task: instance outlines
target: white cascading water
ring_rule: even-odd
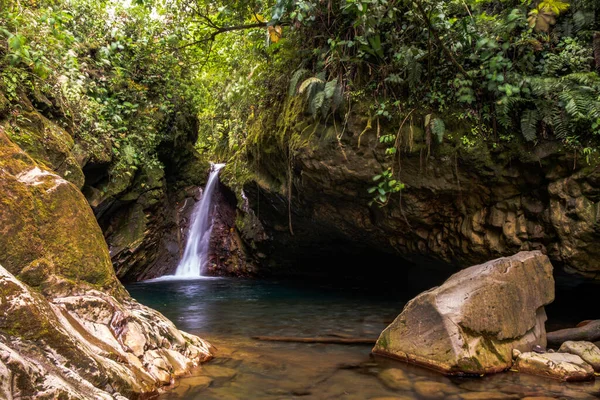
[[[219,172],[226,164],[213,164],[210,175],[202,196],[201,201],[195,205],[192,215],[192,221],[183,257],[179,263],[175,273],[175,277],[182,278],[196,278],[201,277],[206,265],[213,223],[211,216],[212,206],[212,199],[214,190],[217,185]]]

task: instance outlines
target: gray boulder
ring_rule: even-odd
[[[535,345],[546,346],[545,317],[544,306],[554,301],[554,281],[552,273],[553,268],[548,258],[539,251],[519,253],[511,257],[502,258],[469,268],[453,275],[442,285],[421,294],[409,302],[395,321],[382,332],[374,348],[373,353],[406,361],[435,369],[447,374],[485,374],[503,371],[512,366],[512,349],[528,351]]]
[[[578,356],[586,362],[592,366],[595,372],[600,372],[600,349],[593,343],[585,341],[567,341],[562,344],[558,352],[574,354]]]

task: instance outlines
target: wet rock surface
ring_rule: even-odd
[[[579,356],[572,354],[555,352],[551,353],[539,354],[531,352],[525,352],[517,355],[513,368],[521,373],[536,375],[552,378],[564,381],[585,381],[594,379],[594,371],[592,367]]]
[[[355,355],[352,369],[338,363],[342,359],[349,360],[348,355],[344,355],[344,348],[326,350],[318,346],[267,346],[241,338],[225,339],[221,337],[212,339],[219,350],[214,364],[237,371],[234,377],[213,380],[207,385],[206,377],[184,378],[179,385],[162,396],[164,400],[179,399],[183,397],[209,399],[207,400],[249,398],[272,399],[291,399],[299,397],[312,400],[342,399],[347,400],[422,400],[426,399],[445,400],[507,400],[594,399],[600,383],[589,382],[568,383],[536,376],[511,372],[480,378],[447,378],[428,370],[382,358],[371,360]],[[408,382],[412,386],[392,387],[387,384],[391,382]],[[290,373],[295,379],[289,379]]]
[[[560,346],[559,352],[564,353],[568,353],[576,355],[582,358],[582,360],[591,365],[595,372],[600,372],[600,350],[594,343],[582,341],[577,342],[573,341],[567,341]]]
[[[536,345],[546,346],[545,327],[546,315],[543,306],[554,301],[554,280],[552,274],[552,266],[548,258],[539,252],[522,252],[512,257],[503,258],[468,268],[450,277],[443,285],[425,292],[409,302],[394,322],[383,331],[373,349],[373,353],[399,359],[429,367],[450,374],[472,374],[477,375],[504,371],[512,366],[512,349],[529,350]]]

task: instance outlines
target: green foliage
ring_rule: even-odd
[[[406,186],[404,184],[394,179],[391,168],[384,171],[380,174],[373,177],[373,180],[377,185],[368,189],[368,193],[374,195],[373,199],[370,203],[370,205],[374,203],[382,207],[388,204],[391,194],[399,192]]]
[[[339,84],[337,79],[325,82],[323,72],[317,76],[305,79],[300,85],[297,91],[298,94],[305,94],[309,112],[315,119],[321,117],[326,118],[331,110],[335,111],[341,104],[343,100],[342,91],[343,90]],[[296,94],[296,90],[300,77],[308,71],[300,69],[292,74],[288,95],[289,98]]]
[[[540,120],[540,116],[538,110],[526,110],[522,113],[521,122],[521,131],[525,140],[530,141],[534,141],[537,136],[537,126]]]
[[[600,3],[585,0],[495,1],[466,0],[401,2],[348,0],[340,4],[312,2],[309,8],[305,2],[287,3],[286,11],[303,39],[310,37],[310,31],[324,34],[296,44],[307,57],[302,60],[303,65],[313,65],[336,77],[341,85],[364,95],[362,101],[372,101],[376,115],[400,123],[390,112],[380,107],[391,99],[398,99],[401,109],[421,109],[424,113],[445,113],[449,107],[463,109],[480,118],[472,122],[486,132],[493,123],[493,136],[506,138],[521,130],[524,141],[533,141],[554,135],[568,145],[582,148],[598,145],[598,137],[594,135],[599,94],[598,74],[593,71],[594,51],[591,38],[594,30],[599,28],[596,16],[600,11]],[[431,119],[426,125],[439,142],[444,138],[445,121]],[[315,84],[309,105],[313,114],[324,102],[322,96],[313,97],[324,88]],[[299,13],[303,15],[301,21],[294,17]]]
[[[431,113],[425,117],[425,127],[435,136],[438,143],[442,143],[445,132],[445,124],[442,119],[438,118],[432,118]]]
[[[194,115],[196,106],[193,86],[196,78],[196,72],[193,67],[199,52],[192,48],[178,50],[184,37],[189,34],[188,26],[180,26],[178,18],[185,13],[176,3],[147,2],[143,4],[124,4],[120,2],[83,0],[63,1],[20,2],[9,0],[0,12],[0,88],[17,108],[23,96],[41,103],[35,105],[53,119],[60,118],[64,127],[93,154],[107,151],[112,163],[111,172],[113,178],[131,177],[143,166],[147,168],[160,167],[158,156],[160,145],[166,141],[176,141],[180,130],[174,129],[175,121],[183,114]]]
[[[111,150],[114,175],[131,176],[143,165],[159,165],[158,154],[163,143],[180,141],[181,131],[173,128],[184,113],[198,116],[198,149],[220,158],[265,163],[248,150],[263,147],[273,157],[293,158],[293,151],[311,135],[308,127],[301,135],[289,133],[292,116],[306,110],[316,122],[342,126],[354,102],[367,103],[373,121],[388,128],[401,128],[408,110],[417,110],[413,116],[424,122],[429,147],[433,138],[441,144],[453,122],[448,115],[464,115],[472,133],[463,136],[465,145],[474,148],[477,140],[536,142],[553,137],[580,151],[597,148],[600,137],[600,79],[594,65],[593,33],[600,30],[598,2],[591,0],[419,0],[415,1],[351,0],[326,2],[314,0],[237,1],[156,1],[128,2],[80,0],[47,0],[35,3],[6,0],[0,11],[0,87],[14,106],[24,93],[49,115],[62,115],[64,126],[90,148]],[[383,134],[380,138],[388,157],[396,161],[399,151],[396,135]],[[266,113],[277,115],[277,132],[256,132]],[[334,142],[343,150],[339,134]],[[383,187],[388,200],[392,188]]]

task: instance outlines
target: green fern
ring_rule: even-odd
[[[431,121],[431,131],[436,137],[437,141],[441,144],[443,140],[443,137],[445,133],[445,124],[442,119],[438,118],[436,118]]]
[[[530,101],[522,97],[515,96],[503,97],[501,101],[497,108],[497,119],[499,124],[505,128],[509,129],[513,127],[513,116],[519,112],[528,102]]]
[[[295,71],[290,80],[289,88],[288,93],[288,97],[292,97],[297,94],[297,88],[301,78],[308,72],[306,69],[300,69],[296,71]]]
[[[331,107],[333,112],[337,111],[341,105],[343,101],[343,88],[339,81],[335,88],[332,98],[332,103]]]
[[[303,81],[298,90],[298,94],[303,94],[306,90],[312,87],[316,84],[322,84],[325,82],[324,81],[317,77],[311,77]]]
[[[521,131],[526,141],[534,141],[537,136],[537,130],[538,124],[540,120],[540,115],[538,110],[525,110],[522,115],[521,120]]]
[[[560,139],[564,139],[568,137],[570,131],[568,128],[568,124],[559,109],[554,109],[550,116],[550,120],[555,136]]]
[[[420,83],[423,70],[423,68],[420,63],[413,59],[411,63],[408,65],[408,69],[407,80],[411,88],[413,88]]]
[[[316,116],[319,111],[322,107],[324,103],[326,98],[325,93],[324,91],[321,91],[317,93],[309,104],[309,110],[312,116],[316,118]]]

